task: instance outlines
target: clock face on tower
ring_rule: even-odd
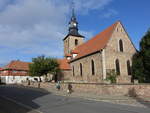
[[[78,25],[75,23],[73,23],[73,26],[76,27]]]
[[[70,27],[77,27],[77,23],[73,22],[71,22],[69,26]]]

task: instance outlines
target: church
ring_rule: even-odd
[[[64,54],[65,58],[61,61],[60,66],[63,71],[62,72],[62,79],[68,81],[76,82],[95,83],[103,83],[106,79],[108,75],[108,73],[114,70],[118,76],[117,77],[117,83],[131,83],[131,78],[132,74],[131,70],[132,64],[132,56],[136,53],[136,49],[133,44],[130,38],[123,25],[120,21],[118,21],[111,25],[107,28],[89,40],[85,42],[84,41],[85,37],[78,33],[78,23],[75,15],[73,10],[71,19],[69,23],[69,32],[63,40],[64,44]]]
[[[111,25],[107,28],[86,42],[84,41],[85,37],[81,35],[78,31],[78,23],[73,9],[71,19],[69,23],[69,31],[67,35],[63,38],[64,48],[64,58],[62,59],[58,59],[59,67],[61,71],[55,76],[54,75],[55,81],[61,80],[62,81],[76,82],[87,83],[105,83],[106,80],[112,70],[116,74],[118,75],[116,79],[117,84],[118,83],[131,83],[132,73],[132,56],[136,53],[136,49],[133,44],[128,34],[120,21],[118,21]],[[0,70],[0,78],[5,78],[6,83],[17,83],[26,80],[26,78],[30,78],[28,74],[29,68],[29,62],[13,61],[6,66],[4,67]]]

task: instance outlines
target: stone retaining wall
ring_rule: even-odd
[[[135,96],[146,97],[150,98],[150,84],[105,84],[89,83],[71,83],[73,90],[74,91],[80,93],[80,92],[87,93],[92,93],[98,95],[111,95],[118,96],[116,95],[120,96],[122,95]],[[41,83],[41,88],[55,88],[55,83]],[[61,83],[61,90],[67,90],[68,83]],[[36,87],[37,87],[37,85],[33,84],[35,85],[30,85]]]

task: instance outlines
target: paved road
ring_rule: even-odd
[[[4,97],[0,97],[0,113],[39,113],[27,107],[17,104],[16,103],[11,101],[8,99]]]
[[[53,113],[150,113],[150,108],[146,108],[134,107],[123,105],[112,104],[103,102],[99,102],[84,100],[85,99],[73,98],[69,97],[69,94],[67,97],[57,96],[50,93],[42,89],[30,88],[29,88],[14,86],[8,85],[10,86],[0,86],[0,111],[1,110],[1,108],[5,108],[7,105],[7,108],[9,108],[8,105],[5,104],[4,98],[14,100],[24,105],[24,110],[27,106],[27,108],[32,108],[37,110],[34,112]],[[28,109],[25,111],[19,113],[27,113],[32,112],[31,109]],[[7,113],[18,113],[14,110],[13,112],[9,112],[5,111]],[[14,107],[18,106],[16,103],[16,106],[13,104]],[[4,112],[5,109],[2,109]]]

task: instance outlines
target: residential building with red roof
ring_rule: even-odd
[[[26,81],[27,79],[34,80],[34,78],[38,78],[39,79],[38,77],[30,77],[29,74],[29,64],[30,66],[31,62],[25,62],[17,60],[14,60],[12,61],[5,66],[1,68],[0,69],[0,76],[1,82],[8,84],[21,83],[22,81]],[[59,76],[59,79],[64,79],[63,78],[64,75],[70,75],[67,73],[70,73],[71,68],[69,64],[67,59],[58,59],[58,63],[60,64],[59,67],[63,72],[63,75],[61,72],[61,78]],[[44,79],[43,77],[42,79]]]
[[[25,62],[17,60],[18,61],[12,61],[8,64],[2,68],[0,70],[0,78],[2,82],[10,84],[13,83],[21,83],[22,81],[26,81],[26,80],[29,76],[28,71],[29,73],[29,64],[32,64],[28,62]]]

